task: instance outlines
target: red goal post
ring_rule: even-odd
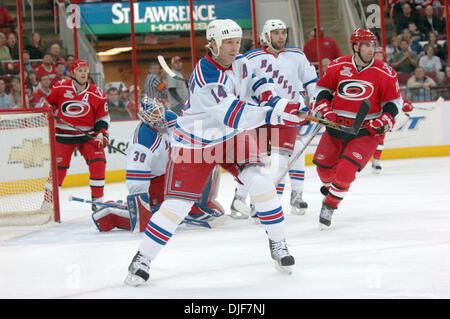
[[[11,226],[38,225],[53,221],[60,222],[60,217],[55,147],[55,123],[52,110],[48,108],[37,108],[35,109],[0,109],[0,168],[1,172],[0,179],[0,226]]]

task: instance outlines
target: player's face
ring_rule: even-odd
[[[223,66],[225,67],[229,67],[234,62],[239,51],[240,47],[241,38],[236,38],[224,39],[220,48],[219,56],[217,58],[218,62]]]
[[[78,67],[73,71],[73,75],[79,84],[84,84],[88,81],[89,69],[88,67]]]
[[[282,50],[285,46],[286,44],[287,34],[285,29],[279,29],[271,31],[271,41],[272,47],[276,50]]]
[[[369,63],[374,57],[375,48],[376,44],[373,42],[362,42],[359,47],[359,56],[362,60],[365,63]]]

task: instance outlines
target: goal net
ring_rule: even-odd
[[[0,183],[0,226],[38,225],[53,221],[59,221],[59,212],[58,191],[56,175],[56,166],[54,152],[54,120],[52,112],[48,109],[39,108],[37,109],[10,109],[6,110],[0,109],[0,166],[1,172]]]

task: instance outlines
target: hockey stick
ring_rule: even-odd
[[[157,58],[159,63],[165,72],[171,77],[177,80],[183,81],[188,84],[188,80],[184,79],[184,78],[177,75],[173,72],[167,64],[163,56],[162,55],[158,55]]]
[[[106,203],[94,201],[76,197],[71,195],[69,197],[69,201],[76,201],[91,204],[97,205],[99,206],[110,207],[128,211],[128,206],[124,204],[110,203]]]
[[[305,151],[306,149],[318,133],[323,126],[324,125],[320,124],[318,126],[309,138],[304,145],[301,150],[298,151],[296,155],[292,158],[288,166],[283,173],[275,185],[276,186],[281,183],[281,182],[286,174],[288,174],[288,173],[292,166],[298,159]]]
[[[440,96],[431,107],[427,107],[413,106],[413,109],[431,111],[439,107],[441,107],[444,100],[445,99],[441,96]]]
[[[357,135],[362,124],[364,120],[370,109],[370,102],[366,99],[364,99],[361,104],[352,126],[350,127],[346,126],[321,118],[311,116],[307,113],[299,111],[298,116],[311,121],[319,123],[331,128],[347,133],[354,135]]]
[[[62,119],[56,116],[54,116],[55,119],[69,126],[77,131],[81,133],[90,139],[95,140],[96,138],[85,131]],[[128,155],[126,153],[114,146],[108,143],[109,144],[105,145],[120,153],[124,155]]]

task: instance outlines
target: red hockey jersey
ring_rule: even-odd
[[[106,96],[102,90],[93,84],[89,84],[85,90],[77,93],[72,79],[68,79],[59,82],[54,85],[50,93],[44,100],[53,106],[56,116],[85,131],[92,133],[102,128],[107,129],[109,125],[110,120]],[[56,121],[56,134],[57,140],[61,142],[73,143],[77,142],[72,138],[78,138],[78,143],[87,140],[83,134],[81,134],[66,124]],[[62,138],[70,138],[74,141],[63,141]]]
[[[376,118],[382,114],[382,103],[395,100],[400,98],[400,91],[395,70],[383,61],[373,59],[370,64],[359,72],[352,55],[347,55],[339,58],[331,62],[325,74],[317,83],[318,89],[325,88],[331,91],[334,95],[332,102],[333,111],[343,118],[355,118],[363,99],[369,99],[371,106],[369,113],[365,119],[368,120]]]

